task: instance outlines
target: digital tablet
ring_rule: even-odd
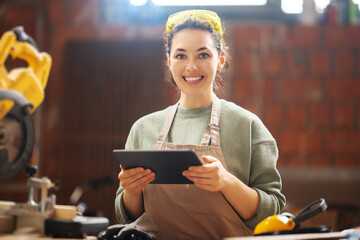
[[[197,166],[202,165],[202,160],[198,157],[194,151],[190,150],[126,150],[114,149],[113,154],[121,165],[126,169],[134,168],[138,167],[142,167],[146,169],[150,169],[155,172],[155,180],[150,184],[191,184],[194,183],[182,175],[183,171],[188,169],[191,166]]]

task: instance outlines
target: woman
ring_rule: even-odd
[[[206,163],[201,166],[192,166],[182,174],[195,183],[190,185],[164,185],[150,184],[157,176],[148,169],[136,168],[127,170],[121,169],[119,175],[120,185],[115,202],[117,218],[122,222],[131,222],[145,212],[159,228],[158,239],[220,239],[226,237],[251,235],[252,230],[258,222],[270,215],[277,214],[284,208],[285,199],[281,192],[281,179],[276,167],[278,152],[275,140],[260,120],[255,115],[233,103],[218,99],[214,92],[221,79],[219,72],[226,67],[226,49],[220,19],[215,12],[203,10],[190,10],[173,14],[168,19],[166,26],[166,45],[168,66],[172,76],[172,81],[180,91],[180,98],[178,104],[140,118],[133,126],[128,137],[125,148],[130,150],[137,149],[193,149]]]

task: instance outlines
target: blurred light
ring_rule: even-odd
[[[130,0],[130,3],[135,6],[141,6],[145,5],[148,1],[149,0]]]
[[[330,0],[315,0],[315,10],[319,13],[323,13],[325,8],[330,4]]]
[[[303,0],[281,0],[281,8],[284,13],[289,14],[299,14],[303,12]]]
[[[360,12],[360,0],[353,0],[354,5],[355,4],[358,4],[359,10]]]
[[[255,6],[264,5],[267,3],[267,0],[206,0],[208,1],[200,0],[152,0],[152,1],[155,5],[166,6],[191,6],[198,5],[208,6],[219,5],[223,6],[232,5],[243,5],[252,6],[257,5]]]

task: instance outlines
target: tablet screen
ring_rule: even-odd
[[[120,164],[126,169],[134,168],[138,167],[142,167],[146,169],[150,169],[156,173],[155,180],[150,184],[192,184],[192,182],[182,175],[183,171],[188,169],[191,166],[195,166],[202,165],[202,162],[195,152],[191,150],[121,150],[116,149],[112,151],[114,155]]]

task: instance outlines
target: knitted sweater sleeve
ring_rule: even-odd
[[[251,149],[251,161],[249,185],[251,187],[257,191],[259,196],[259,202],[255,217],[244,222],[251,228],[254,229],[257,223],[269,216],[280,213],[285,204],[285,197],[281,192],[282,183],[280,175],[276,168],[276,165],[278,157],[278,149],[275,141],[265,127],[261,122],[254,122],[252,128],[253,139]]]
[[[125,210],[123,199],[124,189],[121,185],[120,183],[119,186],[119,187],[116,193],[115,202],[115,214],[118,221],[122,224],[126,224],[132,222],[132,221],[127,214]],[[126,141],[125,149],[127,149],[129,150],[134,148],[134,128],[132,128],[128,136],[127,143]]]

